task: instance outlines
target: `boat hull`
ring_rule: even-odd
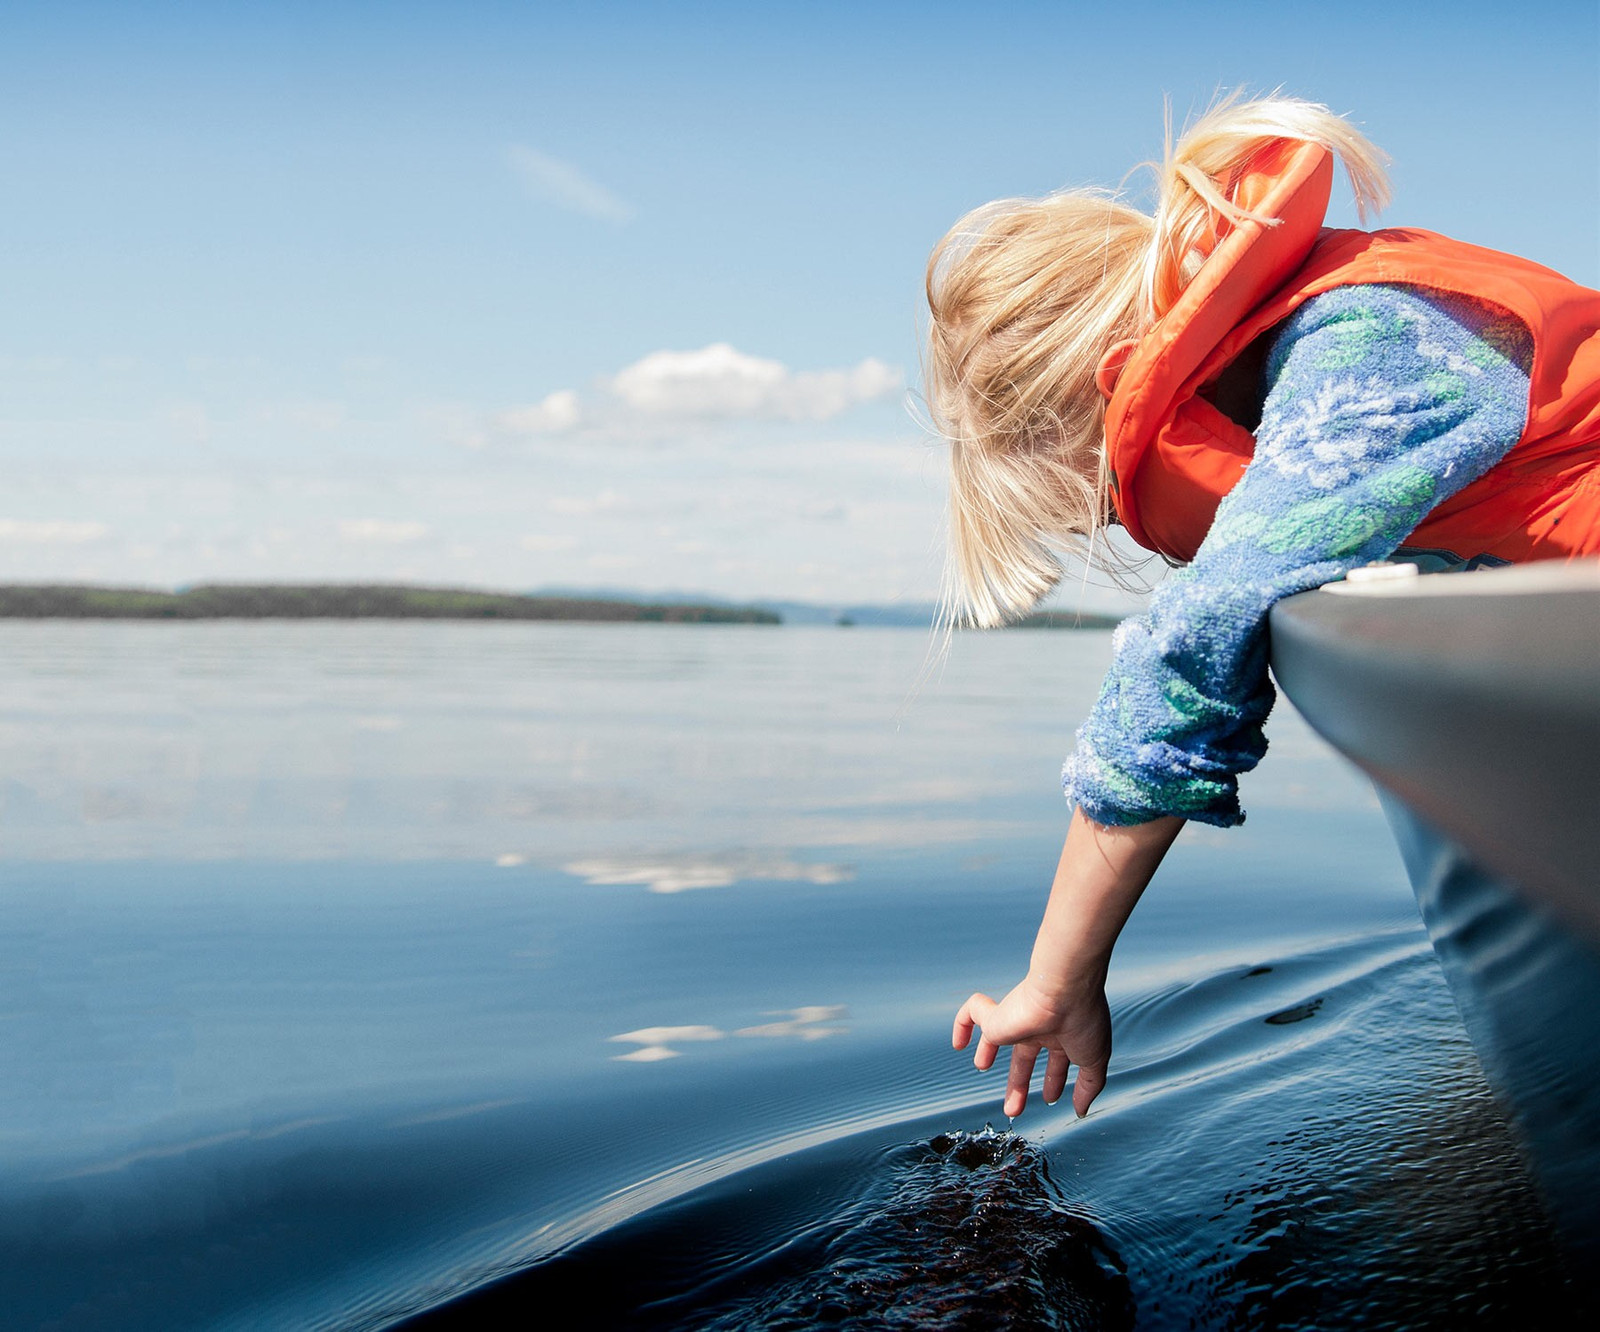
[[[1600,614],[1600,563],[1400,579],[1364,592],[1359,584],[1319,590],[1280,602],[1271,620],[1273,671],[1280,685],[1314,728],[1375,779],[1435,950],[1488,1078],[1510,1113],[1577,1273],[1595,1272],[1600,1254],[1600,868]]]

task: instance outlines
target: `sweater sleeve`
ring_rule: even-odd
[[[1338,289],[1307,302],[1282,326],[1269,353],[1256,451],[1237,486],[1225,498],[1194,560],[1158,585],[1145,612],[1123,623],[1114,635],[1114,661],[1062,774],[1066,796],[1101,824],[1130,825],[1173,814],[1222,827],[1240,823],[1236,775],[1255,767],[1267,747],[1262,727],[1275,697],[1267,672],[1266,616],[1276,600],[1341,577],[1354,566],[1390,556],[1431,509],[1488,471],[1520,437],[1527,415],[1532,342],[1526,327],[1500,310],[1426,288],[1367,285]]]

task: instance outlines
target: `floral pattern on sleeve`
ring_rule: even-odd
[[[1114,634],[1114,661],[1063,772],[1064,791],[1089,817],[1102,824],[1129,825],[1172,814],[1223,827],[1242,822],[1236,776],[1254,767],[1267,747],[1262,728],[1275,696],[1267,671],[1266,615],[1276,600],[1338,578],[1357,565],[1389,557],[1434,507],[1488,471],[1520,437],[1528,409],[1532,340],[1525,326],[1501,310],[1446,293],[1413,287],[1365,285],[1340,288],[1306,302],[1282,327],[1268,356],[1256,453],[1237,486],[1225,497],[1195,559],[1156,588],[1145,612],[1124,622]]]

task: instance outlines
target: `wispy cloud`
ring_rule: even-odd
[[[513,145],[508,151],[509,164],[528,192],[535,197],[569,211],[600,220],[618,224],[626,223],[635,215],[633,206],[570,163],[523,145]]]
[[[493,418],[493,427],[502,434],[530,436],[564,433],[583,425],[627,434],[631,428],[696,421],[777,420],[817,422],[834,418],[862,404],[895,396],[904,388],[902,372],[873,357],[850,367],[798,373],[778,360],[749,355],[726,343],[716,343],[694,351],[661,350],[650,353],[601,382],[587,403],[572,389],[553,393],[536,403],[503,411]]]
[[[107,536],[110,530],[105,524],[89,521],[40,521],[0,519],[0,542],[47,545],[76,545],[97,541]]]
[[[343,520],[339,525],[340,536],[345,542],[395,545],[418,541],[427,535],[430,529],[427,524],[415,521],[399,521],[372,519]]]
[[[23,582],[100,581],[158,586],[210,581],[413,581],[508,588],[627,586],[649,595],[685,589],[731,599],[777,597],[857,603],[934,597],[939,570],[934,545],[944,493],[936,457],[908,434],[818,427],[654,426],[631,422],[627,428],[582,424],[573,434],[545,437],[558,443],[486,452],[464,467],[440,466],[437,453],[410,454],[378,468],[365,455],[239,471],[229,458],[196,452],[199,468],[150,468],[142,456],[115,467],[88,468],[68,453],[53,467],[30,462],[7,473],[0,536],[8,580]],[[741,867],[694,857],[686,877],[716,880]],[[649,883],[685,881],[671,863]]]

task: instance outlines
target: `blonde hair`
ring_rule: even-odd
[[[1111,514],[1103,432],[1105,403],[1095,382],[1100,361],[1112,343],[1140,336],[1170,308],[1205,260],[1219,216],[1235,223],[1250,217],[1229,198],[1243,167],[1272,142],[1285,139],[1321,143],[1343,160],[1362,218],[1388,201],[1383,154],[1349,123],[1319,105],[1279,95],[1244,101],[1236,94],[1213,105],[1173,146],[1169,121],[1152,216],[1100,189],[1069,190],[1038,199],[1006,199],[969,212],[935,247],[926,272],[929,325],[924,382],[933,422],[951,446],[949,538],[944,615],[947,622],[994,626],[1031,608],[1061,577],[1057,549],[1087,558]]]

